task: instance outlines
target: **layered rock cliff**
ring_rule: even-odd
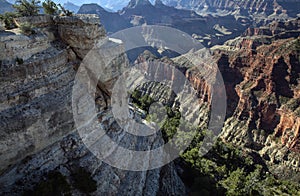
[[[76,72],[83,59],[86,63],[97,57],[99,51],[96,46],[106,40],[109,45],[120,44],[109,41],[105,36],[105,31],[99,21],[98,17],[94,15],[78,15],[69,17],[58,16],[54,17],[44,16],[16,19],[21,23],[25,21],[36,21],[36,34],[26,36],[19,33],[17,28],[11,31],[0,32],[1,45],[1,71],[0,122],[1,126],[0,130],[1,162],[0,193],[5,195],[36,194],[42,194],[38,191],[53,191],[52,186],[59,191],[69,189],[72,194],[77,195],[85,193],[96,195],[106,194],[111,195],[151,195],[155,194],[174,195],[186,195],[186,189],[178,175],[174,163],[158,169],[140,172],[134,172],[117,169],[103,162],[94,155],[82,140],[82,135],[78,134],[74,123],[72,107],[72,91]],[[123,142],[125,146],[139,148],[150,145],[155,147],[161,139],[147,140],[131,140],[118,125],[113,117],[110,104],[110,96],[115,79],[119,74],[119,68],[124,66],[127,57],[123,55],[115,60],[113,65],[105,68],[108,73],[104,74],[103,69],[99,70],[102,74],[97,85],[96,98],[96,104],[99,114],[96,120],[97,126],[104,127],[110,136],[119,143]],[[98,58],[97,63],[105,62],[106,58]],[[53,181],[50,176],[54,174],[60,176]],[[84,89],[74,89],[80,94]],[[85,72],[89,69],[82,68],[78,70]],[[65,185],[64,189],[60,189],[63,183]],[[81,182],[87,182],[82,187]],[[85,105],[85,101],[78,103]],[[91,55],[87,58],[83,58],[87,55]],[[103,145],[100,140],[99,145]]]
[[[9,164],[13,164],[30,154],[37,152],[60,139],[74,129],[71,107],[71,91],[75,73],[73,67],[76,63],[76,54],[74,59],[68,53],[67,45],[60,43],[59,39],[51,41],[45,33],[39,32],[29,37],[18,33],[2,32],[1,39],[1,63],[1,130],[2,158],[1,169],[5,169]],[[83,26],[88,25],[83,18],[62,18],[73,24],[73,31],[76,24]],[[55,23],[51,20],[38,17],[38,19],[30,18],[31,21],[45,22],[46,27]],[[76,40],[87,40],[88,35],[84,32],[80,32],[81,34],[76,33]],[[76,45],[76,49],[81,49],[85,50],[92,47],[92,44],[88,42],[87,44]],[[73,34],[65,29],[64,34],[60,36],[65,40]],[[61,29],[62,25],[57,22],[57,28]],[[93,24],[98,26],[99,22]],[[101,32],[96,29],[94,32]],[[48,32],[52,34],[56,32]]]
[[[223,75],[229,99],[228,116],[222,135],[225,140],[239,145],[244,146],[252,151],[257,151],[265,160],[275,174],[282,177],[287,178],[292,176],[299,180],[299,118],[298,114],[299,106],[299,75],[300,71],[299,56],[299,26],[295,25],[294,28],[289,29],[290,25],[278,24],[270,27],[278,26],[275,28],[269,28],[249,29],[245,35],[248,36],[238,38],[227,42],[224,46],[215,47],[215,55],[219,60],[218,64]],[[291,21],[289,24],[298,24],[299,21]],[[294,36],[290,36],[292,31]]]
[[[295,17],[299,12],[299,2],[295,1],[282,1],[264,0],[262,1],[258,0],[250,1],[244,0],[246,1],[232,0],[207,0],[185,1],[163,0],[166,5],[176,6],[175,7],[187,9],[192,9],[198,11],[206,11],[213,12],[217,10],[221,10],[232,11],[240,10],[244,12],[259,14],[263,14],[266,16],[273,14],[280,14],[284,13],[284,14],[288,13],[290,16]]]

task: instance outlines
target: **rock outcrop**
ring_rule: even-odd
[[[1,39],[1,43],[0,47],[2,52],[0,57],[2,61],[12,61],[16,59],[16,58],[20,58],[24,60],[27,60],[35,54],[45,50],[51,47],[48,38],[45,34],[37,34],[33,36],[35,37],[30,38],[24,35],[7,34],[3,33],[0,38]]]
[[[73,49],[79,58],[83,59],[88,52],[92,49],[99,40],[104,38],[106,34],[104,29],[100,22],[99,18],[94,15],[77,15],[74,17],[54,17],[54,20],[58,26],[58,33],[62,40]]]

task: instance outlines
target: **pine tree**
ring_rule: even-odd
[[[26,0],[17,0],[15,4],[13,6],[16,10],[17,14],[21,16],[31,16],[38,15],[40,7],[39,5],[40,1],[38,0],[31,0],[31,2],[30,2]]]
[[[62,11],[62,15],[67,16],[72,16],[73,14],[74,13],[66,9],[62,6],[60,5],[62,4],[58,4],[58,6],[61,10]]]

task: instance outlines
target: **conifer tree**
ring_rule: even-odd
[[[17,14],[21,16],[31,16],[38,15],[40,8],[39,3],[41,2],[38,0],[33,0],[29,1],[25,0],[17,0],[15,4],[13,6],[16,10]]]

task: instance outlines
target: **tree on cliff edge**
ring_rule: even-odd
[[[54,2],[51,0],[47,0],[43,2],[42,5],[44,10],[46,14],[55,15],[59,14],[59,9],[55,2]]]
[[[38,15],[40,7],[40,5],[39,7],[40,1],[38,0],[31,0],[31,2],[30,2],[26,0],[17,0],[15,4],[13,6],[16,10],[17,14],[19,14],[21,16],[31,16]]]

